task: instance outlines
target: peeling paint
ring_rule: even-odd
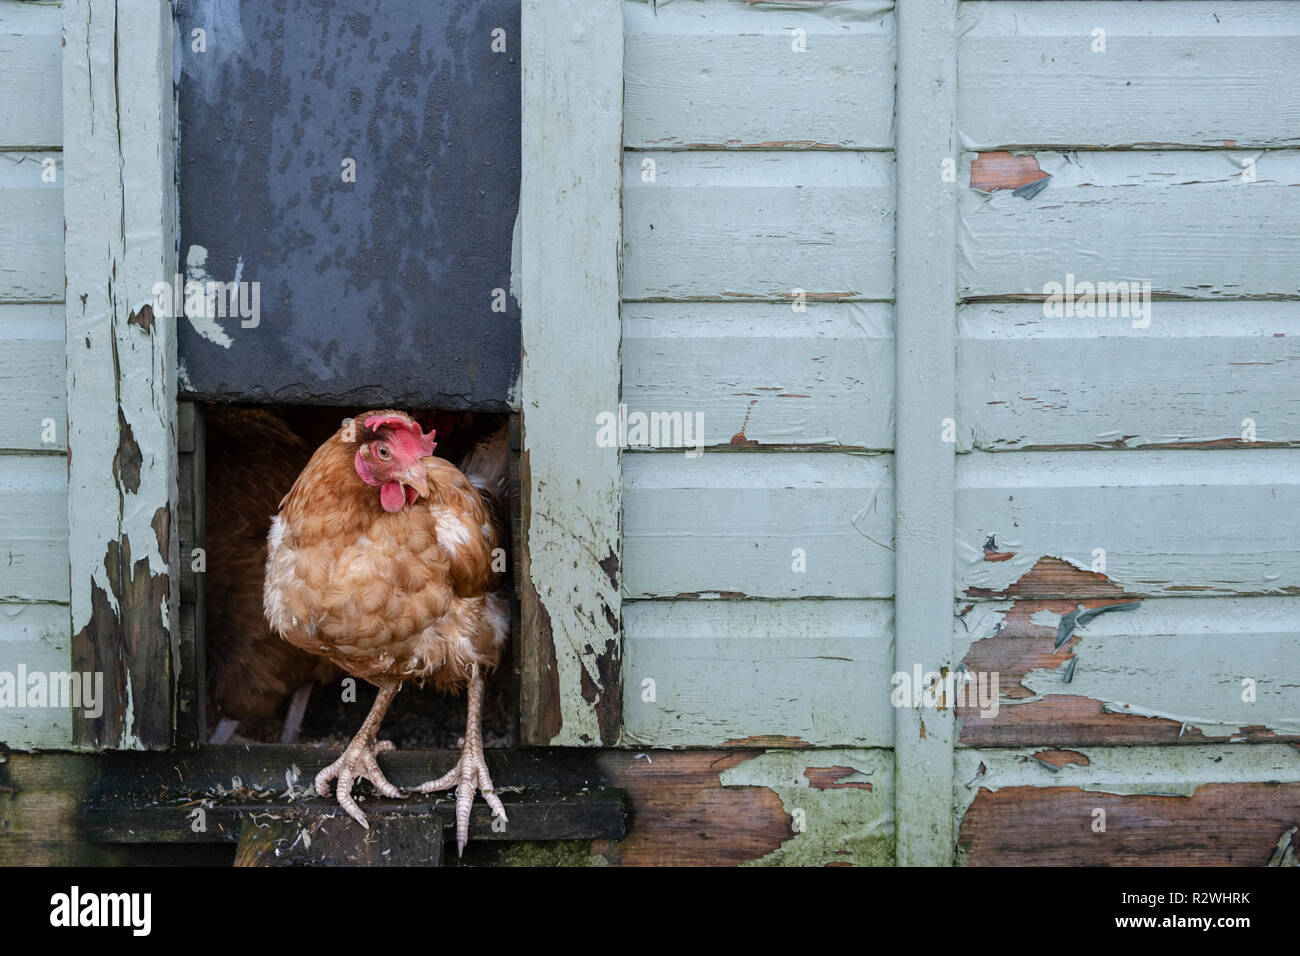
[[[175,322],[148,307],[156,281],[176,273],[171,63],[172,35],[170,6],[117,4],[100,0],[70,0],[64,6],[64,36],[69,47],[86,49],[84,64],[65,59],[63,75],[64,121],[67,130],[65,192],[68,508],[71,651],[72,670],[103,671],[107,692],[104,712],[96,720],[74,715],[70,747],[163,749],[172,745],[177,653],[171,630],[178,593],[169,576],[180,561],[171,514],[176,500]],[[120,82],[119,64],[153,63],[161,69]],[[113,90],[113,97],[95,96],[95,90]]]
[[[1296,834],[1300,826],[1293,826],[1286,830],[1279,838],[1275,850],[1268,863],[1269,867],[1300,867],[1300,856],[1297,852]]]
[[[1086,762],[1073,759],[1056,768],[1038,759],[1033,749],[956,751],[955,821],[958,826],[958,863],[1038,865],[1121,864],[1262,865],[1278,852],[1293,821],[1300,788],[1300,751],[1285,745],[1258,744],[1249,746],[1143,747],[1096,747],[1076,751]],[[1103,834],[1093,828],[1100,820],[1107,827]]]
[[[1090,762],[1086,755],[1077,751],[1061,750],[1042,750],[1034,753],[1031,758],[1053,772],[1060,770],[1065,765],[1072,764],[1083,766],[1088,766]]]
[[[778,795],[786,812],[803,826],[801,832],[794,833],[776,850],[745,865],[774,866],[818,866],[843,862],[859,866],[886,866],[894,864],[893,773],[893,754],[886,750],[826,750],[817,752],[818,764],[851,771],[853,776],[871,780],[871,788],[817,786],[825,779],[817,769],[809,767],[809,756],[795,751],[769,751],[723,772],[720,776],[723,786],[766,786]]]
[[[834,766],[830,767],[807,767],[803,774],[809,781],[811,788],[822,790],[845,789],[860,789],[872,792],[873,786],[867,776],[848,766]]]
[[[1241,746],[1207,744],[1195,747],[1107,747],[1087,748],[1076,752],[1087,762],[1070,761],[1053,770],[1035,759],[1035,749],[960,749],[955,751],[956,773],[956,821],[965,816],[978,791],[1025,786],[1044,788],[1075,786],[1087,792],[1133,795],[1139,794],[1188,797],[1209,783],[1300,783],[1300,752],[1283,744],[1260,744]]]
[[[610,636],[610,620],[619,621],[623,597],[610,575],[620,566],[622,485],[620,449],[597,446],[587,428],[573,426],[619,404],[619,311],[621,170],[607,161],[622,145],[623,10],[620,4],[586,4],[569,0],[525,0],[520,10],[524,61],[564,63],[564,69],[523,73],[521,154],[531,158],[522,168],[519,218],[522,318],[522,363],[524,539],[527,555],[523,596],[525,620],[524,679],[545,678],[540,698],[521,700],[521,731],[529,742],[559,746],[614,745],[617,737],[621,635]],[[572,364],[572,341],[582,340],[587,360],[581,377],[555,376],[554,368]],[[553,281],[573,262],[585,262],[584,282],[571,283]],[[547,636],[539,640],[528,623],[547,623]]]
[[[991,192],[997,190],[1012,190],[1019,194],[1024,187],[1036,184],[1040,191],[1051,175],[1041,169],[1037,160],[1033,155],[1015,155],[1005,151],[982,152],[970,163],[970,188],[983,192]]]
[[[1300,612],[1300,602],[1293,598],[1166,598],[1134,602],[1104,577],[1045,559],[1015,585],[1017,600],[980,602],[959,619],[954,630],[954,650],[965,669],[1000,673],[1001,711],[990,720],[977,718],[974,708],[960,708],[961,740],[983,744],[1036,740],[1044,742],[1189,742],[1210,739],[1263,739],[1300,735],[1291,689],[1300,685],[1300,661],[1294,653],[1294,620]],[[1036,597],[1035,590],[1043,576],[1051,579],[1045,593],[1096,594],[1105,583],[1114,597]],[[1120,608],[1128,614],[1097,616]],[[1198,662],[1194,670],[1184,667],[1187,660]]]

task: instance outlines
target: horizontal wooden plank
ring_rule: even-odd
[[[0,73],[0,148],[59,147],[62,142],[62,20],[60,6],[0,0],[0,62],[6,66]]]
[[[850,454],[752,454],[709,452],[694,460],[674,452],[624,456],[624,593],[629,597],[672,597],[714,592],[726,597],[890,597],[893,586],[893,481],[891,457]]]
[[[593,863],[622,865],[848,864],[889,865],[893,855],[893,754],[888,750],[827,749],[650,751],[625,749],[532,748],[487,752],[493,777],[500,787],[545,788],[622,789],[631,800],[631,824],[623,840],[592,840],[589,850]],[[86,844],[81,830],[82,800],[98,769],[95,795],[149,788],[168,797],[185,790],[194,798],[211,797],[210,787],[284,790],[297,769],[299,785],[337,754],[326,748],[272,746],[205,747],[196,754],[116,754],[104,758],[12,755],[0,768],[0,787],[12,786],[21,796],[7,801],[1,790],[0,863],[22,862],[25,850],[39,851],[42,860],[101,861],[112,844]],[[446,751],[399,751],[381,757],[386,774],[398,785],[426,780],[431,768],[445,767],[453,756]],[[119,846],[118,859],[141,859]]]
[[[64,297],[62,154],[10,153],[0,152],[0,302],[62,302]],[[43,158],[53,158],[58,181],[53,183],[42,182]]]
[[[1199,2],[1176,2],[1136,5],[1127,2],[961,3],[960,12],[958,120],[963,148],[1027,145],[1098,146],[1185,145],[1250,147],[1300,144],[1300,103],[1279,92],[1300,87],[1300,10],[1289,4],[1245,1],[1212,8]]]
[[[1288,450],[1152,450],[1137,454],[1086,451],[1004,455],[977,452],[959,457],[957,476],[957,595],[1049,596],[1022,588],[1021,582],[1044,556],[1059,557],[1078,568],[1098,570],[1093,584],[1081,584],[1060,596],[1110,596],[1116,584],[1132,595],[1300,593],[1300,555],[1288,530],[1300,506],[1300,478],[1293,456]]]
[[[6,570],[0,582],[0,602],[65,602],[69,601],[67,499],[67,463],[63,457],[47,455],[0,454],[0,559]]]
[[[132,846],[86,843],[82,827],[83,803],[99,770],[100,758],[96,755],[60,753],[26,754],[13,751],[0,766],[0,865],[13,866],[162,865],[230,865],[230,848],[208,845],[141,848]]]
[[[749,739],[757,745],[783,738],[791,746],[892,746],[893,715],[886,692],[893,669],[891,601],[803,601],[649,601],[624,604],[624,742],[649,746],[742,746]]]
[[[270,815],[264,812],[246,815],[234,825],[239,826],[234,867],[362,866],[367,867],[411,866],[434,867],[443,865],[444,853],[443,835],[432,813],[374,815],[368,818],[366,829],[325,815],[308,816],[292,813]],[[117,826],[131,828],[130,832],[137,832],[135,821],[124,821]],[[176,828],[180,815],[173,810],[169,830]]]
[[[1128,865],[1181,866],[1266,865],[1280,857],[1279,846],[1290,845],[1300,793],[1300,751],[1286,745],[1209,746],[1172,748],[1152,747],[1089,748],[1045,753],[1034,749],[1006,750],[974,749],[956,751],[955,778],[959,862],[969,865]]]
[[[1028,200],[1003,189],[989,194],[970,189],[959,190],[958,291],[964,296],[1046,295],[1048,283],[1066,284],[1068,273],[1077,282],[1149,282],[1151,293],[1202,299],[1300,295],[1300,275],[1294,267],[1300,252],[1300,232],[1292,228],[1300,213],[1300,151],[1280,150],[1257,154],[1244,151],[1202,151],[1035,153],[1040,168],[1051,175],[1044,189]],[[1253,173],[1255,182],[1243,181],[1242,173]],[[971,153],[964,158],[967,183]]]
[[[1136,329],[1128,318],[1047,317],[1038,303],[983,303],[959,309],[958,396],[962,447],[994,451],[1057,446],[1131,447],[1212,442],[1300,442],[1300,391],[1294,386],[1300,369],[1300,311],[1290,302],[1215,302],[1153,302],[1150,326]]]
[[[66,605],[46,604],[0,604],[0,671],[5,672],[16,682],[19,668],[24,668],[28,675],[58,673],[70,671],[71,650],[69,609]],[[0,707],[0,746],[15,750],[70,747],[72,722],[71,708],[10,706]]]
[[[802,8],[743,6],[724,0],[686,4],[624,3],[624,141],[634,148],[886,148],[891,146],[896,46],[891,2],[856,0]]]
[[[156,792],[121,792],[97,795],[87,806],[85,816],[86,839],[95,842],[128,843],[235,842],[254,819],[284,820],[301,828],[314,830],[327,821],[343,831],[346,844],[363,829],[349,820],[334,800],[299,792],[290,806],[281,786],[257,794],[237,789],[235,793],[205,795],[205,830],[194,831],[192,814],[199,801],[186,793],[160,799]],[[505,831],[493,828],[491,809],[482,801],[476,801],[471,812],[471,840],[527,840],[618,839],[625,831],[624,795],[616,790],[552,791],[529,788],[526,794],[504,789],[501,794],[509,820]],[[427,828],[441,828],[446,838],[455,838],[455,802],[446,795],[395,800],[375,797],[361,801],[368,818],[380,824],[414,817],[424,821]],[[298,783],[299,787],[310,785],[310,779]]]
[[[1164,598],[1141,601],[1137,608],[1101,614],[1076,627],[1059,649],[1055,648],[1060,620],[1083,604],[1091,609],[1124,602],[1125,598],[1029,600],[977,606],[963,614],[954,631],[954,654],[971,673],[998,674],[999,706],[958,706],[962,742],[978,746],[1140,744],[1191,744],[1214,740],[1300,739],[1300,717],[1295,704],[1295,688],[1300,685],[1300,655],[1296,654],[1296,621],[1300,616],[1300,598]]]
[[[745,153],[695,152],[626,153],[624,161],[624,270],[622,291],[624,300],[737,299],[791,299],[799,288],[813,298],[887,300],[893,295],[894,205],[895,192],[892,154],[852,152],[777,152]]]
[[[63,308],[56,305],[0,305],[0,449],[66,452],[65,337]]]
[[[598,758],[603,775],[628,791],[633,807],[632,824],[624,841],[594,841],[590,850],[603,864],[636,865],[888,866],[894,863],[894,763],[891,750],[822,749],[818,750],[721,751],[717,750],[659,751],[602,751]]]
[[[801,313],[782,303],[636,303],[623,309],[623,400],[630,412],[692,414],[703,429],[692,434],[706,445],[841,445],[890,450],[893,444],[894,362],[893,315],[886,303],[809,303]],[[671,436],[657,435],[661,446],[676,440]]]

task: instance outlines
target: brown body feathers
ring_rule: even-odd
[[[351,674],[374,681],[432,680],[441,690],[463,687],[474,664],[487,671],[499,662],[508,630],[508,605],[495,593],[502,579],[504,534],[493,500],[501,491],[506,472],[506,436],[504,430],[473,450],[465,461],[468,476],[443,458],[422,458],[429,493],[391,513],[381,506],[379,489],[362,480],[353,461],[372,435],[359,425],[375,416],[409,416],[388,410],[363,413],[318,448],[284,499],[270,530],[264,590],[265,619],[288,644],[331,662]]]

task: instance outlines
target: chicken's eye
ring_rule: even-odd
[[[380,459],[386,461],[390,459],[390,452],[387,446],[383,444],[377,444],[376,447],[377,453]]]

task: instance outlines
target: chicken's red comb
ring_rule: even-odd
[[[423,432],[419,423],[401,416],[393,415],[373,415],[364,420],[364,428],[373,431],[385,426],[407,432],[420,441],[427,450],[426,454],[431,454],[437,443],[433,440],[436,434],[436,430],[430,430],[427,434]]]

